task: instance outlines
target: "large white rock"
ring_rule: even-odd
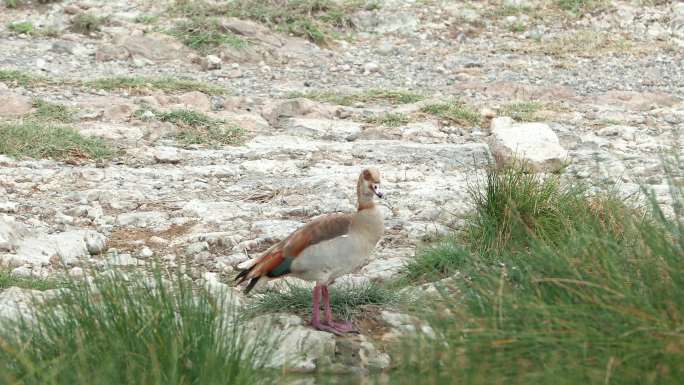
[[[310,118],[292,118],[287,121],[286,125],[288,134],[298,136],[313,137],[311,138],[341,141],[352,141],[358,138],[362,130],[362,125],[358,123],[349,121],[341,120],[318,119]]]
[[[256,317],[246,325],[245,330],[248,343],[257,343],[264,349],[273,349],[272,353],[265,365],[269,368],[299,372],[313,372],[319,367],[330,366],[335,355],[335,336],[330,333],[315,330],[304,325],[301,318],[294,315],[277,314]]]
[[[275,314],[256,317],[245,326],[245,334],[248,344],[259,343],[259,348],[271,353],[265,363],[266,367],[281,370],[300,372],[312,372],[318,370],[340,372],[356,372],[367,369],[387,369],[391,363],[389,355],[379,350],[365,337],[361,335],[336,338],[333,334],[315,330],[309,326],[298,316],[283,314]]]
[[[559,169],[568,156],[567,151],[561,146],[557,136],[546,123],[514,123],[510,117],[494,118],[491,124],[492,138],[490,144],[492,152],[499,161],[507,162],[516,157],[529,162],[539,170],[554,171]]]
[[[104,249],[106,238],[101,234],[91,230],[76,230],[56,234],[44,235],[35,235],[21,239],[16,245],[16,253],[12,254],[7,254],[0,256],[5,262],[12,266],[20,266],[26,264],[38,266],[51,264],[53,257],[57,257],[62,264],[67,265],[71,264],[82,258],[86,258],[93,254],[99,253]]]
[[[16,212],[18,208],[18,204],[16,202],[4,201],[0,201],[0,212],[7,213],[14,213]]]
[[[135,212],[123,213],[117,216],[116,221],[117,225],[121,226],[142,227],[146,227],[165,223],[168,217],[167,213],[155,211],[142,211],[140,212]]]
[[[18,320],[21,317],[29,321],[33,318],[33,305],[40,302],[57,296],[62,291],[59,289],[42,291],[27,289],[23,289],[16,287],[11,287],[0,292],[0,321]]]
[[[380,315],[383,321],[389,326],[388,331],[381,337],[385,340],[394,340],[409,335],[413,335],[420,333],[430,338],[436,338],[436,335],[433,329],[424,321],[416,317],[410,315],[383,310]]]
[[[177,149],[173,147],[161,146],[156,148],[152,151],[152,155],[155,161],[159,163],[163,163],[174,164],[180,163],[181,157]]]
[[[382,281],[386,281],[398,275],[409,261],[409,257],[393,257],[395,258],[373,260],[369,264],[362,268],[362,274],[372,280]]]
[[[15,320],[23,316],[26,317],[30,317],[31,313],[31,303],[34,297],[41,295],[41,292],[36,290],[23,289],[16,287],[11,287],[0,292],[0,320]]]
[[[13,217],[5,215],[0,215],[0,252],[9,251],[16,247],[21,239],[29,232],[19,223],[15,221]]]

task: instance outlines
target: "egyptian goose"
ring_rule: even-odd
[[[236,278],[237,284],[250,280],[244,291],[248,293],[262,277],[275,278],[289,275],[310,281],[316,281],[313,291],[312,316],[311,325],[316,329],[339,334],[357,331],[350,322],[333,322],[330,305],[328,287],[337,277],[350,273],[365,264],[370,254],[381,237],[384,230],[383,217],[374,202],[374,197],[384,197],[379,187],[381,178],[376,168],[366,168],[359,176],[357,186],[358,210],[354,213],[337,213],[324,215],[299,228],[284,239],[272,246],[260,256],[247,262]],[[325,320],[320,320],[320,300],[322,296]]]

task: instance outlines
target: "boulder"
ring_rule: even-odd
[[[557,136],[546,123],[514,123],[510,117],[494,118],[491,124],[492,132],[490,147],[497,161],[503,163],[511,162],[515,157],[528,162],[539,171],[558,171],[569,156],[567,152],[561,145]]]
[[[15,221],[13,217],[4,215],[0,215],[0,252],[9,251],[15,248],[23,237],[28,234],[28,232],[23,225]]]
[[[0,118],[12,118],[24,115],[30,112],[32,108],[32,104],[31,99],[26,96],[8,93],[6,94],[0,93]]]
[[[313,119],[311,118],[290,118],[285,124],[287,128],[287,133],[292,135],[310,137],[318,139],[342,141],[352,141],[358,138],[362,130],[362,125],[358,123],[344,120]]]
[[[297,117],[322,118],[333,118],[336,108],[330,107],[317,103],[305,98],[296,98],[282,101],[277,101],[266,105],[262,111],[262,115],[271,125],[276,126],[280,123],[281,119]]]
[[[90,230],[76,230],[55,234],[45,235],[41,234],[23,238],[16,245],[16,253],[10,254],[5,254],[2,258],[9,264],[13,266],[20,266],[25,264],[37,266],[47,265],[55,262],[55,257],[62,265],[70,265],[82,258],[87,258],[91,255],[101,253],[104,249],[106,242],[105,236],[97,232]]]
[[[265,365],[268,368],[286,371],[307,373],[313,372],[317,369],[331,365],[335,355],[335,336],[330,333],[315,330],[305,325],[303,320],[296,315],[276,314],[256,317],[245,326],[245,334],[247,338],[248,344],[257,344],[266,349],[274,349]]]
[[[122,46],[132,55],[142,57],[154,61],[169,61],[178,60],[182,58],[188,57],[189,51],[185,46],[174,38],[165,34],[153,32],[145,35],[136,35],[125,37],[122,42]]]
[[[120,226],[141,227],[146,227],[165,223],[168,217],[167,213],[155,211],[142,211],[140,212],[135,212],[123,213],[117,216],[116,220],[116,224]]]

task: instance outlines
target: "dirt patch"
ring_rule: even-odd
[[[355,324],[362,334],[376,340],[380,340],[384,334],[388,333],[390,330],[386,322],[383,321],[381,317],[381,308],[377,306],[365,306],[363,309],[355,319]]]
[[[155,231],[151,229],[143,228],[120,228],[113,231],[108,241],[108,247],[115,248],[120,251],[126,251],[131,252],[138,249],[142,245],[147,245],[151,250],[159,251],[167,249],[170,245],[172,240],[188,233],[190,229],[194,226],[195,222],[190,222],[180,225],[173,225],[165,230],[159,231]],[[149,241],[153,237],[159,237],[169,242],[167,243],[162,243]]]

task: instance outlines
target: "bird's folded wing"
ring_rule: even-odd
[[[253,279],[266,275],[270,277],[275,277],[288,274],[290,265],[295,258],[300,255],[303,250],[312,245],[348,234],[351,228],[353,214],[328,214],[308,223],[291,234],[286,238],[272,246],[259,257],[254,260],[243,262],[245,269],[239,276],[241,282],[247,279]]]

